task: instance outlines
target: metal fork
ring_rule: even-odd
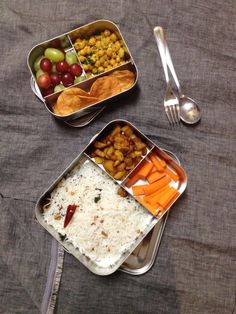
[[[162,28],[158,26],[154,28],[154,35],[156,40],[160,55],[162,63],[165,76],[166,83],[167,85],[166,92],[164,98],[164,109],[170,124],[175,125],[180,123],[179,110],[179,100],[175,93],[174,93],[170,84],[170,82],[167,64],[166,57],[165,41],[163,29]]]

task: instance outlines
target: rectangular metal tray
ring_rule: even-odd
[[[129,122],[124,120],[114,120],[107,124],[100,133],[95,136],[87,147],[82,152],[65,170],[43,194],[38,201],[36,205],[36,217],[39,223],[58,241],[64,246],[67,251],[73,255],[89,269],[96,274],[101,275],[107,275],[112,273],[115,271],[126,261],[126,266],[128,262],[127,258],[148,234],[157,223],[161,221],[161,220],[167,212],[169,208],[159,217],[153,217],[149,225],[141,235],[137,237],[134,243],[131,243],[129,250],[124,253],[116,264],[102,269],[91,263],[90,260],[71,244],[67,242],[63,242],[60,238],[58,232],[44,221],[42,215],[43,207],[53,190],[61,180],[63,178],[76,166],[83,163],[86,158],[94,162],[92,158],[89,157],[89,152],[95,140],[96,140],[102,137],[114,127],[117,123],[130,125],[135,131],[135,133],[145,141],[150,150],[155,149],[159,149],[168,162],[175,170],[178,174],[180,178],[178,189],[179,193],[182,194],[186,187],[187,183],[187,178],[184,171],[174,160],[170,155],[168,155],[161,149],[152,142],[141,132]],[[153,248],[152,252],[149,251],[149,255],[148,259],[151,260],[147,263],[151,268],[151,264],[154,259],[156,245],[154,239],[151,245]],[[123,186],[125,179],[122,182],[115,180],[111,177],[118,185]],[[127,268],[124,263],[123,269]],[[94,163],[99,167],[101,168],[101,166]],[[155,232],[153,237],[156,236]]]
[[[107,105],[112,101],[114,97],[118,97],[130,92],[135,86],[137,82],[138,78],[138,72],[137,67],[135,63],[127,45],[117,25],[109,20],[97,20],[68,32],[41,43],[33,47],[30,51],[28,55],[27,60],[28,66],[32,77],[31,80],[31,87],[34,92],[38,97],[44,104],[49,113],[57,119],[69,122],[82,117],[86,115],[92,114],[97,111],[99,111]],[[98,102],[81,109],[68,115],[62,116],[56,114],[52,111],[51,107],[53,103],[55,103],[62,91],[56,92],[44,98],[39,88],[35,79],[35,75],[33,67],[35,59],[39,57],[50,44],[52,40],[54,40],[66,36],[70,42],[70,46],[67,51],[73,51],[77,55],[73,44],[73,40],[74,36],[80,34],[84,35],[88,35],[107,29],[115,33],[123,42],[128,53],[130,58],[129,61],[119,66],[114,67],[112,69],[96,75],[81,82],[64,89],[68,89],[72,87],[78,87],[84,90],[88,90],[96,79],[108,75],[117,70],[129,70],[133,72],[135,76],[135,81],[133,85],[128,89]],[[78,57],[78,63],[82,66],[79,59]],[[84,75],[86,76],[85,70]]]

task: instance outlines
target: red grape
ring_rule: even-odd
[[[74,77],[71,73],[67,72],[68,73],[63,74],[62,79],[61,77],[62,82],[65,87],[72,85],[74,81]]]
[[[49,88],[51,84],[51,80],[49,74],[45,73],[47,74],[44,74],[40,75],[37,81],[37,83],[40,88],[47,89]]]
[[[68,71],[69,67],[68,63],[65,61],[61,61],[57,63],[56,66],[57,71],[62,73],[66,73]]]
[[[70,64],[69,70],[72,75],[76,76],[80,76],[82,73],[82,69],[80,65],[78,64],[72,64],[71,66]]]
[[[59,84],[60,84],[61,79],[60,75],[54,73],[50,75],[51,83],[54,87],[55,86]]]
[[[44,97],[49,95],[53,93],[54,93],[54,87],[50,86],[48,89],[44,90],[43,91],[43,95]]]
[[[49,72],[51,70],[52,66],[52,62],[47,58],[43,58],[40,63],[40,68],[44,71]]]
[[[61,48],[61,42],[58,38],[53,40],[52,40],[50,44],[50,47],[55,48]]]

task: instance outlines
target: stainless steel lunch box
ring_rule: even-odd
[[[43,194],[39,199],[36,205],[36,209],[35,213],[38,221],[54,238],[64,246],[67,251],[73,255],[89,269],[94,273],[100,275],[108,275],[114,272],[123,264],[122,269],[129,272],[130,266],[125,266],[125,262],[130,255],[143,240],[158,222],[162,221],[165,224],[167,213],[172,204],[165,210],[161,216],[157,217],[153,216],[150,224],[143,233],[139,235],[134,243],[130,245],[129,250],[124,252],[115,265],[103,268],[97,267],[83,254],[70,243],[62,241],[57,231],[51,226],[46,223],[43,218],[43,207],[46,203],[52,191],[57,185],[75,166],[83,164],[85,160],[89,159],[91,161],[100,168],[105,171],[101,165],[96,164],[89,154],[95,141],[102,138],[117,124],[126,124],[132,127],[137,135],[147,144],[148,150],[147,154],[143,158],[142,160],[148,156],[148,154],[154,150],[158,150],[170,169],[172,169],[178,174],[179,178],[178,186],[176,187],[180,195],[183,193],[187,185],[187,177],[185,172],[178,162],[176,162],[171,154],[168,154],[150,140],[140,131],[133,125],[129,122],[124,120],[113,120],[104,127],[97,135],[93,137],[91,141],[79,155],[63,172]],[[139,267],[136,262],[136,267],[137,271],[133,271],[134,274],[143,273],[149,269],[153,263],[155,258],[155,251],[158,246],[158,242],[154,240],[157,235],[158,230],[157,229],[153,236],[151,244],[152,248],[150,251],[149,246],[143,243],[146,247],[145,251],[148,253],[145,264],[145,258],[142,262],[144,267]],[[126,189],[130,195],[130,191],[125,187],[126,177],[124,180],[120,181],[114,179],[107,173],[110,178],[122,187]],[[163,232],[164,225],[159,225],[159,232]],[[142,161],[132,170],[133,172],[137,168]],[[130,273],[132,273],[131,269]]]
[[[129,92],[133,89],[137,82],[138,76],[138,70],[126,43],[117,25],[108,20],[97,20],[56,37],[41,43],[32,48],[28,55],[27,61],[29,69],[31,73],[31,87],[33,91],[44,104],[49,113],[57,119],[64,121],[73,126],[84,126],[97,116],[114,97],[120,96]],[[55,103],[61,92],[62,91],[56,92],[44,98],[36,82],[33,68],[34,62],[38,56],[40,56],[49,45],[51,41],[62,37],[66,36],[70,42],[70,46],[66,51],[73,51],[76,55],[78,59],[78,63],[81,65],[73,44],[74,35],[84,35],[91,36],[89,35],[107,29],[113,32],[121,39],[122,39],[130,57],[129,61],[119,66],[115,67],[110,70],[86,79],[79,83],[66,88],[75,87],[79,87],[87,91],[96,79],[100,77],[105,76],[117,70],[129,70],[133,72],[135,76],[135,83],[128,89],[110,97],[65,116],[61,116],[54,113],[51,108],[53,103]],[[85,71],[83,75],[86,75]]]

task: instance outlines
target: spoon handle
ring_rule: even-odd
[[[164,41],[164,33],[162,28],[158,26],[157,25],[154,29],[154,34],[157,44],[161,59],[165,76],[166,82],[168,85],[169,83],[169,77],[167,65],[166,59],[166,55]]]

